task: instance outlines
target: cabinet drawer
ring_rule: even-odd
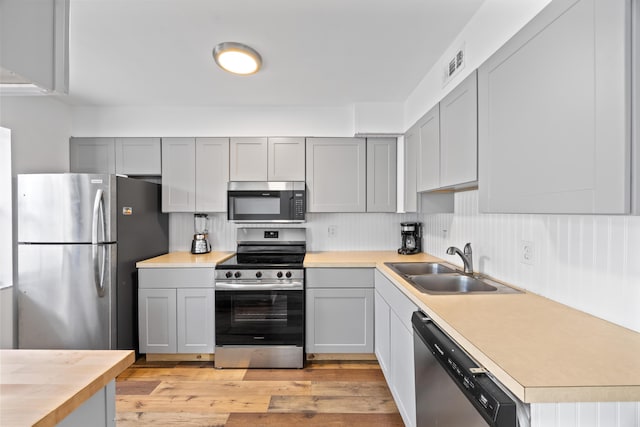
[[[143,268],[139,270],[139,288],[175,288],[187,287],[191,288],[206,287],[214,287],[214,268]]]
[[[372,288],[374,285],[374,268],[308,268],[306,271],[306,284],[307,288]]]
[[[375,272],[375,289],[380,295],[389,305],[391,309],[398,317],[406,328],[410,331],[412,330],[411,317],[412,313],[418,310],[418,307],[405,295],[388,279],[377,270]]]

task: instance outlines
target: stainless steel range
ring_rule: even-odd
[[[235,256],[216,266],[215,278],[216,284],[215,313],[215,368],[302,368],[304,363],[304,275],[303,262],[306,251],[306,230],[302,228],[238,228],[237,233],[237,252]]]

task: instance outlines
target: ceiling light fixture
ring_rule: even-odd
[[[261,57],[257,51],[243,44],[234,42],[223,42],[215,46],[213,50],[213,56],[218,66],[227,71],[235,74],[248,75],[258,72],[262,63]]]

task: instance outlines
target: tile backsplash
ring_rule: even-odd
[[[640,217],[635,216],[484,214],[478,212],[478,190],[455,193],[455,214],[420,215],[420,220],[424,222],[424,250],[461,266],[460,257],[445,255],[446,248],[453,245],[461,248],[467,241],[472,243],[475,270],[486,274],[634,330],[640,331],[640,250]],[[530,261],[522,262],[523,243],[530,247]]]

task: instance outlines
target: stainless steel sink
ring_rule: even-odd
[[[408,263],[410,262],[404,262],[400,263],[384,263],[391,269],[405,279],[409,284],[422,293],[439,295],[448,294],[465,294],[476,293],[491,294],[522,293],[520,291],[485,277],[466,274],[456,269],[452,266],[446,265],[442,263],[424,262]]]
[[[426,293],[451,294],[477,292],[493,292],[498,291],[496,287],[488,284],[481,280],[466,275],[458,274],[449,274],[445,275],[427,275],[413,276],[409,278],[409,282],[417,289]]]
[[[407,262],[403,263],[387,263],[385,264],[397,273],[404,276],[425,275],[453,273],[457,273],[455,269],[440,263],[432,263],[420,262],[416,263]]]

